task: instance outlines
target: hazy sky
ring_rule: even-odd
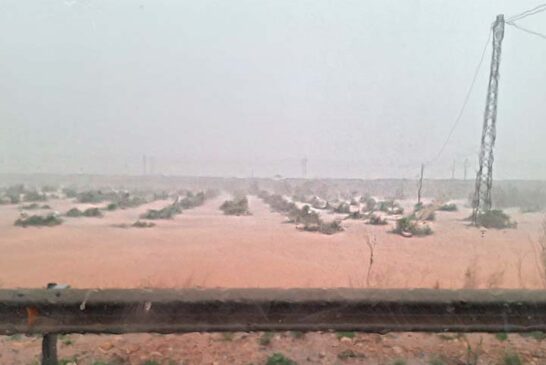
[[[383,1],[306,1],[288,0],[252,1],[214,1],[0,0],[0,172],[142,173],[142,155],[154,160],[154,173],[243,176],[300,175],[300,159],[309,158],[309,176],[372,177],[415,177],[421,161],[433,160],[446,138],[463,101],[488,36],[489,27],[498,12],[511,16],[540,4],[536,1]],[[546,40],[507,26],[502,54],[495,175],[500,178],[546,178]],[[466,111],[440,159],[426,168],[431,177],[450,177],[452,162],[456,162],[456,177],[461,177],[464,158],[469,158],[469,177],[475,174],[491,51],[490,44]],[[521,20],[521,25],[546,34],[546,12]]]

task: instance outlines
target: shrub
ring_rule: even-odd
[[[336,338],[340,340],[345,337],[346,338],[353,339],[356,335],[356,333],[352,331],[342,331],[336,333]]]
[[[376,214],[374,214],[372,213],[369,218],[368,220],[368,224],[373,225],[385,225],[387,224],[387,220]]]
[[[380,201],[376,203],[376,209],[383,212],[388,212],[389,208],[391,208],[394,204],[394,202],[392,201]]]
[[[250,215],[248,204],[248,200],[246,196],[241,198],[237,198],[233,200],[227,200],[220,206],[220,210],[222,210],[225,215],[234,215],[238,216],[243,215]]]
[[[321,222],[319,215],[316,212],[312,211],[308,205],[305,205],[300,209],[295,206],[294,204],[288,212],[288,216],[291,223],[299,224],[303,224],[305,226],[317,226],[318,231],[318,226]]]
[[[339,221],[335,220],[336,221],[328,222],[323,222],[321,221],[318,228],[318,232],[329,235],[342,231],[343,231],[343,229]]]
[[[311,209],[308,205],[304,205],[300,210],[295,203],[286,200],[281,195],[275,194],[271,195],[265,191],[261,191],[258,196],[273,209],[272,210],[286,214],[289,218],[289,222],[301,225],[299,228],[305,231],[314,232],[319,232],[325,234],[332,234],[343,230],[339,221],[337,221],[326,223],[321,220],[318,214]]]
[[[22,217],[16,220],[14,224],[17,226],[27,227],[28,226],[51,226],[60,225],[63,221],[55,214],[48,214],[44,216],[34,215],[27,217]]]
[[[169,198],[169,194],[167,192],[163,191],[161,192],[154,192],[152,200],[153,199],[154,201],[159,200],[165,200]]]
[[[387,214],[392,215],[400,215],[404,213],[404,209],[402,207],[398,206],[393,206],[387,210]]]
[[[414,211],[410,216],[411,220],[416,220],[433,221],[437,218],[435,213],[436,207],[432,204],[423,205],[422,203],[415,205],[415,209]]]
[[[122,209],[138,207],[139,206],[148,203],[148,202],[145,198],[137,196],[132,196],[128,194],[124,194],[114,199],[114,201],[110,204],[116,204],[117,207]]]
[[[47,200],[47,196],[44,194],[40,193],[36,191],[29,191],[24,194],[23,199],[24,201],[29,202],[45,201]]]
[[[206,194],[204,192],[200,192],[194,195],[193,193],[189,192],[179,203],[180,207],[184,209],[190,209],[201,205],[205,202],[206,198]]]
[[[150,209],[145,213],[140,216],[140,218],[153,220],[158,219],[172,219],[176,215],[182,213],[181,209],[176,202],[163,208],[158,210]]]
[[[15,194],[11,193],[11,194],[8,193],[0,197],[0,204],[4,205],[5,204],[16,204],[20,203],[21,200],[19,194]]]
[[[285,356],[281,353],[275,353],[273,354],[267,358],[266,365],[296,365],[298,364],[294,361]]]
[[[367,357],[363,354],[358,352],[356,352],[350,349],[348,349],[338,353],[337,357],[341,360],[355,359],[358,358],[363,358]]]
[[[305,332],[299,331],[290,331],[291,334],[294,339],[303,339],[305,336]]]
[[[68,217],[81,217],[83,214],[83,212],[77,208],[72,208],[66,212],[65,215]]]
[[[397,215],[402,214],[404,213],[404,209],[398,203],[393,200],[389,200],[387,201],[382,201],[378,202],[376,206],[377,210],[384,212],[390,215]]]
[[[141,228],[147,228],[154,227],[155,225],[155,223],[151,222],[149,222],[137,220],[136,222],[132,224],[132,227]]]
[[[476,221],[476,225],[487,228],[503,229],[504,228],[517,228],[517,223],[511,221],[510,217],[505,213],[501,210],[491,210],[484,212],[478,213]]]
[[[505,353],[503,357],[503,364],[506,365],[522,365],[523,363],[520,357],[517,353],[507,352],[509,353]]]
[[[366,208],[366,210],[371,212],[375,209],[376,205],[376,200],[372,198],[367,198],[365,202]]]
[[[32,204],[24,205],[20,206],[20,209],[24,210],[28,210],[45,209],[51,209],[51,206],[50,206],[46,204],[40,205],[36,203],[30,203]]]
[[[99,208],[93,207],[94,208],[89,208],[84,211],[83,211],[82,215],[86,217],[102,217],[103,215]]]
[[[117,203],[112,203],[114,202],[110,203],[106,206],[106,210],[111,211],[117,210],[119,207]]]
[[[99,208],[94,208],[96,207],[89,208],[83,211],[75,207],[76,208],[72,208],[64,214],[68,217],[102,217],[103,215]]]
[[[429,235],[433,233],[431,228],[427,225],[423,223],[420,223],[410,217],[404,217],[397,220],[395,230],[394,228],[393,232],[401,235],[424,236]]]
[[[310,202],[312,207],[316,209],[326,209],[329,207],[328,202],[316,196],[314,196],[311,200]]]
[[[334,213],[347,214],[351,213],[350,204],[345,203],[341,203],[334,207],[333,210]]]
[[[508,334],[505,332],[500,332],[495,334],[496,339],[500,341],[506,341],[508,338]]]
[[[447,203],[449,204],[445,204],[439,207],[438,210],[441,211],[453,212],[458,210],[458,208],[456,204],[452,203]]]
[[[117,196],[114,192],[109,193],[105,193],[100,190],[88,190],[90,191],[85,191],[77,194],[76,197],[79,203],[98,203],[102,202],[106,200],[114,200]]]
[[[62,191],[64,195],[68,198],[73,198],[77,197],[77,191],[75,189],[71,188],[63,188]]]

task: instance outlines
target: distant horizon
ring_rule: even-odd
[[[175,174],[171,175],[163,174],[107,174],[95,173],[91,174],[87,173],[51,173],[47,172],[29,173],[4,173],[0,172],[0,177],[41,177],[107,177],[148,178],[187,178],[191,179],[195,178],[214,179],[269,180],[283,179],[288,180],[334,180],[345,181],[349,180],[372,181],[415,181],[419,178],[383,177],[366,178],[356,177],[330,177],[326,176],[322,177],[304,177],[279,175],[279,177],[273,176],[237,176],[205,175],[193,175]],[[422,181],[443,181],[464,182],[475,183],[475,178],[470,179],[454,178],[443,178],[425,177]],[[504,178],[506,179],[496,179],[493,181],[502,182],[542,182],[546,183],[546,179]]]

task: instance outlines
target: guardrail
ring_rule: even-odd
[[[0,293],[0,334],[43,334],[43,364],[56,364],[56,333],[125,333],[146,332],[169,333],[231,331],[283,331],[287,330],[308,331],[357,331],[383,333],[394,331],[433,332],[511,332],[546,331],[546,291],[516,290],[493,290],[375,289],[182,289],[178,290],[112,289],[105,290],[61,289],[2,289]]]

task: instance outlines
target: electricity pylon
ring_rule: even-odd
[[[492,206],[491,192],[493,180],[493,165],[494,157],[493,152],[496,136],[496,125],[499,71],[502,43],[504,36],[504,27],[505,23],[503,15],[498,15],[492,27],[492,45],[493,45],[489,80],[481,140],[481,146],[479,156],[479,165],[476,177],[474,198],[473,201],[473,215],[475,224],[479,214],[490,210]]]

